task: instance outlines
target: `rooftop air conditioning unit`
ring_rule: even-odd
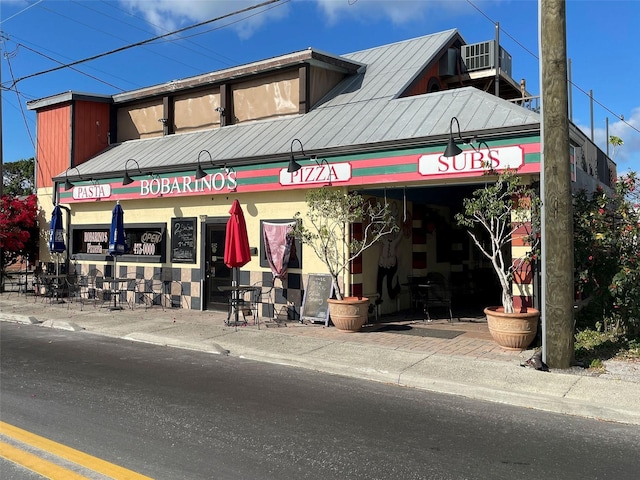
[[[492,69],[496,68],[495,61],[495,52],[496,44],[495,40],[467,45],[463,45],[461,51],[463,61],[466,67],[467,71],[475,71],[487,69]],[[502,71],[511,77],[512,65],[512,56],[503,48],[499,46],[499,65]]]

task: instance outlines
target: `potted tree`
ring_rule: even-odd
[[[484,309],[490,332],[495,341],[503,347],[509,349],[522,350],[528,347],[535,337],[540,313],[536,308],[524,306],[514,309],[513,279],[515,275],[525,273],[536,253],[539,240],[537,233],[539,221],[539,198],[534,189],[524,183],[515,170],[506,170],[499,173],[495,182],[474,191],[472,196],[463,200],[463,211],[455,216],[457,224],[471,228],[468,232],[477,248],[488,258],[496,275],[501,287],[502,306],[489,306]],[[527,247],[528,252],[520,258],[511,258],[511,244],[517,239],[522,246]],[[473,229],[479,226],[489,237],[486,243]]]
[[[295,214],[296,223],[292,230],[292,235],[299,239],[301,243],[310,246],[316,255],[325,265],[334,285],[334,299],[329,299],[329,314],[334,325],[341,331],[358,331],[367,320],[369,299],[365,297],[346,297],[344,293],[344,276],[347,272],[351,262],[385,235],[397,231],[398,227],[388,205],[379,203],[373,198],[369,200],[354,192],[347,192],[340,188],[323,187],[307,191],[305,198],[308,209],[304,216],[299,212]],[[349,226],[356,222],[362,222],[362,234],[355,238],[349,236]]]

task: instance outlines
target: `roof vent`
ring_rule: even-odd
[[[467,71],[475,71],[495,68],[495,53],[496,43],[494,40],[461,46],[461,50],[463,61],[466,66]],[[499,65],[502,71],[511,77],[512,65],[512,56],[503,48],[499,46]]]

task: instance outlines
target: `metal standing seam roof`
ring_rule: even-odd
[[[298,138],[307,154],[337,151],[348,151],[376,144],[405,143],[430,137],[447,138],[451,117],[457,117],[462,133],[522,127],[538,128],[541,115],[471,86],[403,98],[397,98],[437,55],[459,33],[454,29],[443,32],[352,53],[343,57],[366,65],[366,70],[346,78],[335,87],[307,114],[226,126],[221,128],[124,142],[114,145],[77,167],[81,176],[98,178],[124,172],[126,160],[133,158],[137,161],[142,172],[196,168],[199,152],[205,149],[210,153],[214,164],[256,164],[274,160],[283,161],[289,157],[292,139]],[[205,168],[209,161],[208,155],[201,155],[201,162]],[[135,166],[129,163],[129,172],[134,171]]]

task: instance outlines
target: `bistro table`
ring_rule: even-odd
[[[121,284],[125,284],[132,279],[124,277],[123,278],[103,277],[104,284],[110,285],[112,287],[108,290],[113,300],[113,304],[110,303],[109,309],[113,311],[116,310],[124,310],[120,303],[120,293],[122,290],[120,286]]]
[[[252,292],[251,299],[260,291],[261,286],[251,285],[224,285],[222,286],[218,286],[218,290],[228,295],[228,315],[225,324],[228,325],[234,324],[237,328],[239,322],[238,318],[241,309],[252,309],[251,300],[247,301],[244,297],[248,292]],[[243,312],[243,320],[242,324],[246,324]],[[234,320],[231,320],[232,314],[234,315]],[[253,312],[255,319],[255,312]]]
[[[51,302],[49,303],[66,303],[60,296],[61,291],[65,288],[66,282],[67,274],[44,274],[40,276],[46,293],[50,294]]]
[[[13,288],[17,288],[17,293],[28,293],[29,278],[34,272],[27,270],[21,270],[14,272],[5,272],[4,280],[6,284],[12,286]]]

